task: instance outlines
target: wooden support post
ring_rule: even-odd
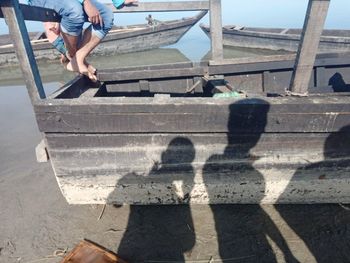
[[[12,40],[14,44],[17,56],[20,63],[21,68],[27,88],[33,106],[37,100],[45,98],[45,94],[39,72],[31,45],[29,37],[23,17],[22,13],[19,6],[18,0],[1,0],[0,4],[1,10],[6,20],[10,33]]]
[[[302,94],[306,94],[307,92],[318,48],[319,43],[328,11],[330,0],[309,0],[309,3],[304,24],[302,36],[297,55],[290,89],[293,93]]]
[[[222,23],[222,17],[221,0],[210,0],[210,22],[211,42],[211,46],[212,60],[215,61],[222,61],[223,59],[223,44]]]

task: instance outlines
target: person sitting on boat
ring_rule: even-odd
[[[47,39],[53,46],[56,50],[60,52],[61,56],[60,60],[62,64],[66,64],[70,61],[67,49],[66,49],[63,38],[61,37],[59,27],[59,23],[44,22],[44,26],[45,30]]]
[[[87,76],[92,80],[97,80],[96,74],[96,69],[86,62],[86,58],[91,52],[101,41],[106,35],[112,27],[114,18],[113,12],[105,5],[95,0],[28,0],[29,5],[47,8],[55,10],[61,17],[60,32],[64,40],[65,46],[67,48],[69,57],[71,58],[70,62],[66,65],[67,70],[78,72]],[[116,8],[121,8],[125,5],[129,5],[138,2],[138,0],[112,0]],[[84,33],[80,42],[79,40],[83,30],[83,25],[86,21],[92,23],[84,32]]]

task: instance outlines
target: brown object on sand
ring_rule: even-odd
[[[115,254],[87,240],[83,240],[65,257],[61,263],[128,263],[121,259]]]

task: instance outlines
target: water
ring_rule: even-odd
[[[264,1],[258,0],[248,0],[242,1],[222,0],[223,14],[223,25],[232,24],[249,26],[276,27],[291,28],[302,27],[307,6],[307,1],[283,0],[285,1],[269,0]],[[208,58],[207,54],[210,49],[210,42],[206,35],[200,29],[197,24],[176,44],[165,48],[170,52],[162,50],[123,55],[106,58],[92,58],[92,62],[99,68],[105,68],[135,65],[172,62],[172,58],[176,62],[189,60],[198,61],[204,58]],[[348,16],[348,10],[350,10],[350,1],[346,0],[332,0],[326,24],[326,28],[350,28]],[[45,83],[50,82],[64,82],[70,79],[73,75],[64,71],[58,63],[43,63],[41,62],[39,66]],[[14,85],[23,83],[21,73],[17,68],[7,67],[0,70],[0,86]],[[145,13],[138,14],[115,14],[115,24],[121,25],[145,23]],[[224,54],[228,58],[232,58],[257,55],[262,54],[275,54],[275,52],[237,49],[227,49]],[[180,17],[193,16],[197,12],[170,12],[166,13],[152,13],[153,17],[160,20],[178,19]],[[39,31],[43,30],[41,22],[27,22],[27,27],[29,31]],[[9,32],[3,19],[0,19],[0,34],[5,34]],[[208,15],[200,21],[203,23],[209,24],[209,17]],[[144,0],[141,2],[149,2],[152,0]],[[169,49],[176,49],[179,51],[174,51]],[[174,55],[178,52],[183,54]],[[107,0],[101,2],[112,2]],[[25,3],[26,0],[19,1]]]

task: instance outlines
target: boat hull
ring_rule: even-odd
[[[223,27],[223,43],[225,46],[249,48],[255,48],[275,50],[282,50],[296,52],[298,49],[301,37],[300,36],[300,30],[290,30],[293,34],[265,32],[239,30],[228,27]],[[346,52],[350,51],[350,38],[349,31],[343,30],[338,30],[339,32],[344,34],[344,36],[321,36],[318,52],[320,53],[335,52]],[[209,36],[210,32],[209,28],[207,26],[201,25],[202,30]],[[275,32],[283,32],[283,29],[275,29]]]
[[[205,16],[207,12],[203,11],[196,15],[198,16],[160,23],[153,26],[143,25],[121,28],[115,31],[111,31],[95,49],[91,55],[99,56],[119,54],[142,51],[153,49],[173,44],[179,41],[185,33],[193,27],[201,18]],[[36,59],[39,60],[53,60],[58,58],[60,54],[52,46],[48,41],[40,41],[32,45]],[[0,65],[14,64],[19,63],[12,45],[7,47],[0,47]]]
[[[70,204],[180,204],[184,203],[205,204],[240,203],[244,204],[263,203],[350,203],[350,112],[349,93],[325,90],[316,83],[328,83],[327,66],[333,70],[332,63],[339,63],[343,72],[350,71],[350,63],[346,63],[344,56],[330,58],[320,57],[316,63],[322,70],[315,66],[316,80],[309,89],[319,91],[305,98],[278,96],[267,96],[268,86],[263,86],[264,81],[260,79],[261,86],[249,81],[251,75],[281,72],[284,63],[284,70],[289,70],[288,61],[219,66],[211,66],[205,62],[200,64],[184,63],[100,71],[98,77],[104,82],[102,86],[92,88],[86,80],[81,78],[55,93],[47,100],[34,105],[40,131],[44,133],[50,160],[63,195]],[[195,86],[206,73],[212,76],[221,74],[232,84],[245,82],[250,88],[247,98],[214,98],[205,92],[209,84]],[[280,94],[283,94],[283,81],[279,78],[273,78]],[[186,90],[196,88],[186,95]]]
[[[329,134],[314,136],[298,134],[271,134],[261,136],[260,141],[249,153],[249,158],[237,149],[245,147],[243,142],[232,145],[228,149],[226,136],[209,133],[193,134],[147,134],[137,133],[132,136],[113,134],[88,134],[75,136],[60,134],[51,134],[46,136],[51,160],[60,188],[68,203],[73,204],[137,204],[141,205],[158,204],[181,204],[185,203],[200,204],[236,204],[315,203],[349,203],[350,174],[348,157],[341,160],[324,158],[324,144]],[[180,163],[184,152],[195,152],[195,157],[192,163]],[[169,147],[175,141],[187,143],[174,148]],[[171,158],[166,164],[162,158],[171,151]],[[74,141],[76,147],[67,147],[68,141]],[[76,141],[83,141],[82,145],[77,145]]]

